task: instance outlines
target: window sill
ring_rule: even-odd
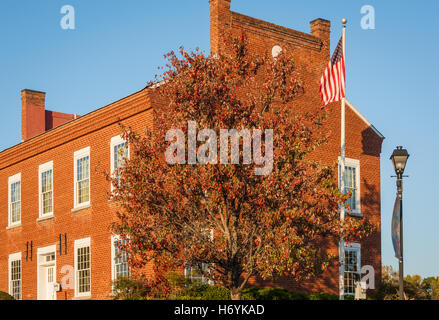
[[[42,216],[44,217],[40,217],[35,221],[40,222],[50,220],[55,218],[53,214],[52,215]]]
[[[22,226],[21,222],[20,224],[12,225],[6,227],[6,230],[9,230],[21,227]]]
[[[76,296],[71,299],[73,300],[88,300],[92,299],[92,296],[90,295],[86,296]]]
[[[91,208],[91,204],[86,205],[80,206],[79,206],[72,209],[71,212],[76,212],[86,209]]]
[[[364,217],[362,213],[360,212],[348,212],[347,214],[352,217],[361,218],[363,218]]]

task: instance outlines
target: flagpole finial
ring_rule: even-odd
[[[343,26],[345,27],[347,23],[347,19],[343,18],[341,22],[342,22]]]

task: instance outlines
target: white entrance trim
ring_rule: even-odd
[[[54,266],[54,282],[56,282],[57,271],[56,267],[57,245],[52,245],[44,247],[37,249],[37,300],[47,299],[46,295],[47,289],[44,285],[46,284],[41,280],[44,275],[41,271],[49,266]],[[47,262],[45,259],[48,254],[54,254],[55,260]],[[56,292],[53,297],[56,301]]]

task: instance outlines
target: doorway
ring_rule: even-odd
[[[38,282],[38,300],[56,300],[56,292],[54,286],[56,282],[56,246],[47,247],[38,249],[38,268],[37,272]]]

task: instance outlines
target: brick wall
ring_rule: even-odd
[[[74,240],[91,237],[91,275],[93,299],[108,299],[111,291],[111,234],[109,227],[115,218],[113,204],[108,201],[107,194],[110,190],[110,184],[105,177],[105,172],[110,172],[110,140],[121,133],[120,122],[142,133],[146,126],[152,126],[152,104],[149,90],[145,89],[133,95],[58,128],[4,151],[0,155],[0,244],[0,291],[8,292],[8,254],[22,252],[22,299],[37,299],[37,249],[56,244],[56,281],[60,282],[64,275],[60,272],[63,266],[74,266]],[[78,211],[72,211],[74,202],[73,152],[90,146],[91,207]],[[53,170],[54,218],[38,222],[39,214],[38,169],[40,165],[53,160]],[[21,226],[8,229],[8,177],[21,172]],[[57,294],[57,299],[72,299],[74,295],[73,290],[64,290]],[[26,243],[32,241],[33,245],[32,262],[30,258],[30,245],[28,261],[26,261]],[[59,234],[62,234],[62,255],[60,255]],[[67,234],[67,254],[65,254],[64,235]]]

